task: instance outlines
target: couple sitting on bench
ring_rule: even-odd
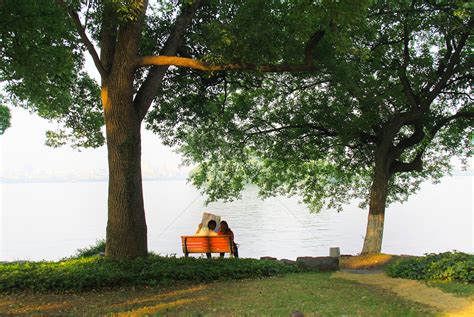
[[[215,231],[217,224],[215,220],[210,220],[206,226],[202,226],[200,222],[198,229],[195,234],[197,236],[230,236],[230,242],[229,253],[233,254],[234,257],[238,258],[238,249],[236,244],[234,241],[234,235],[232,231],[229,227],[226,221],[220,221],[220,227],[218,232]],[[211,253],[214,250],[209,250],[210,252],[206,252],[207,258],[211,258]],[[222,259],[224,256],[225,252],[219,252]]]

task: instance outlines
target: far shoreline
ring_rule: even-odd
[[[86,178],[82,179],[52,178],[49,179],[27,178],[20,179],[4,178],[0,177],[0,184],[31,184],[54,183],[95,183],[108,182],[108,177],[89,179]],[[178,175],[176,176],[168,176],[146,177],[143,178],[143,182],[166,181],[187,181],[189,177],[182,175]],[[474,170],[456,170],[449,174],[442,177],[443,178],[468,177],[474,177]]]

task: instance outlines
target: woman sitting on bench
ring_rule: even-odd
[[[219,235],[230,235],[231,237],[232,242],[234,250],[234,254],[233,252],[235,258],[238,258],[238,249],[236,244],[234,241],[234,234],[230,228],[229,227],[226,221],[221,221],[220,224],[220,228],[218,234]],[[220,257],[223,258],[225,253],[220,253]]]

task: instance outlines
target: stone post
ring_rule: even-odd
[[[340,256],[340,248],[338,247],[331,247],[329,250],[329,256],[331,257],[335,257],[339,258]]]

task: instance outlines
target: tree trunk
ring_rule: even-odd
[[[142,187],[141,164],[141,142],[140,127],[141,123],[130,99],[124,98],[127,92],[112,86],[108,89],[110,101],[105,109],[106,133],[107,139],[109,174],[108,203],[108,217],[106,243],[106,255],[115,258],[134,258],[147,255],[147,230],[144,207]]]
[[[376,154],[373,183],[372,182],[370,196],[368,220],[366,232],[363,248],[361,254],[375,254],[381,252],[383,235],[385,210],[388,191],[389,172],[388,169],[388,159],[386,155],[380,154]]]
[[[126,45],[133,41],[124,41],[124,47],[116,53],[117,66],[114,67],[107,81],[103,81],[102,88],[102,99],[104,110],[108,155],[109,177],[108,200],[108,217],[106,237],[106,255],[115,258],[135,258],[147,255],[147,230],[144,207],[142,185],[141,162],[141,136],[140,132],[141,120],[133,102],[134,59]]]

